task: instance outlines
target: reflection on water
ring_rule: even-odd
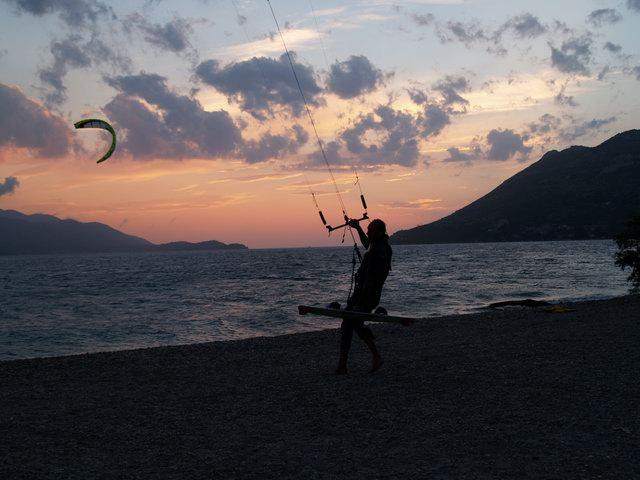
[[[315,248],[238,251],[0,257],[0,360],[217,340],[236,339],[262,335],[273,335],[335,327],[336,320],[297,316],[297,304],[326,304],[333,300],[344,301],[349,286],[351,253],[350,248]],[[551,300],[604,298],[626,293],[625,275],[612,264],[616,245],[611,241],[554,242],[395,246],[393,267],[383,293],[383,303],[391,313],[424,316],[467,312],[490,302],[523,297]]]

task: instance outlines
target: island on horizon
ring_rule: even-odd
[[[61,219],[52,215],[42,214],[27,215],[13,210],[0,210],[0,229],[3,233],[0,237],[0,255],[43,254],[53,254],[131,252],[196,251],[221,250],[247,250],[248,247],[240,243],[227,244],[214,240],[193,243],[185,241],[179,241],[160,244],[156,244],[140,237],[126,234],[107,225],[97,222],[81,222],[71,219]]]

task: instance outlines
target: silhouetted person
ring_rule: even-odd
[[[364,255],[359,269],[356,274],[354,289],[345,309],[352,311],[370,313],[379,303],[383,286],[391,266],[392,249],[389,244],[385,223],[379,219],[375,219],[369,224],[367,234],[362,229],[356,220],[349,221],[349,225],[357,231],[363,245],[367,250]],[[371,330],[365,325],[363,320],[346,320],[342,321],[341,330],[340,355],[336,374],[343,374],[347,372],[347,361],[354,330],[370,349],[373,357],[371,372],[378,370],[382,365],[382,359],[374,341],[374,336]]]

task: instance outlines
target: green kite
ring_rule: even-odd
[[[98,128],[106,130],[110,132],[112,136],[112,143],[107,151],[96,163],[100,163],[106,160],[111,156],[114,151],[116,147],[116,135],[115,131],[111,125],[104,120],[96,119],[85,119],[74,123],[75,129],[86,128]]]

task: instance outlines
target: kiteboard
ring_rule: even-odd
[[[397,316],[382,314],[368,313],[349,311],[343,309],[327,308],[313,306],[299,305],[298,310],[300,315],[304,315],[309,314],[343,319],[348,320],[358,320],[376,322],[395,323],[399,323],[406,326],[413,324],[417,321],[424,320],[424,318],[408,317]]]

